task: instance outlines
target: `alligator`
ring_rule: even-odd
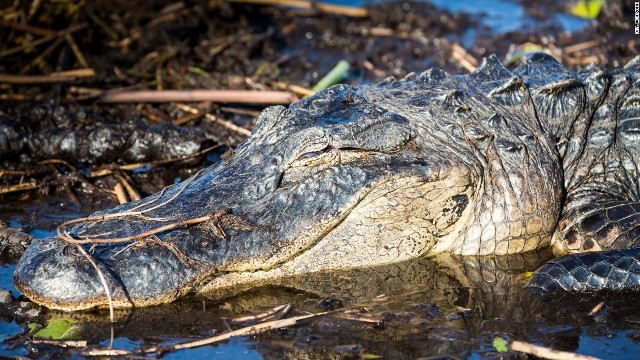
[[[15,287],[32,300],[50,308],[72,310],[111,306],[117,307],[146,306],[169,302],[188,294],[248,286],[289,276],[339,269],[368,268],[443,253],[466,255],[515,254],[550,247],[565,255],[541,267],[527,284],[533,290],[578,292],[640,290],[640,225],[640,56],[621,69],[608,70],[594,64],[573,72],[545,53],[527,55],[512,72],[493,55],[484,59],[478,69],[467,75],[452,75],[437,68],[376,84],[359,86],[337,85],[288,106],[267,107],[259,117],[250,137],[220,162],[149,197],[62,224],[55,238],[36,240],[26,249],[14,272]]]

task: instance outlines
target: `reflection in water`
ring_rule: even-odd
[[[496,351],[491,342],[498,336],[508,340],[523,340],[570,351],[578,351],[605,338],[609,341],[619,341],[622,346],[634,346],[640,334],[626,319],[631,315],[640,320],[640,309],[634,304],[626,305],[620,300],[592,318],[586,315],[598,299],[544,301],[523,290],[524,274],[535,269],[552,256],[550,252],[533,252],[519,255],[486,257],[456,257],[450,255],[412,260],[404,263],[373,268],[310,274],[278,280],[230,297],[212,299],[200,296],[157,307],[119,310],[114,330],[117,345],[135,349],[142,345],[171,344],[229,331],[229,319],[242,315],[256,314],[285,303],[291,303],[294,309],[289,316],[325,310],[317,304],[340,304],[378,322],[362,322],[335,314],[318,318],[297,326],[259,335],[256,340],[249,337],[219,346],[198,350],[192,354],[222,354],[228,356],[294,358],[325,358],[374,354],[390,358],[410,358],[439,355],[470,356],[474,354],[483,356]],[[52,311],[47,314],[48,318],[71,317],[80,320],[81,330],[77,337],[107,346],[111,334],[106,311],[68,313]],[[621,321],[620,331],[612,337],[611,333]],[[186,356],[190,352],[180,351]]]

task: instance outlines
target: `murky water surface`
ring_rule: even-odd
[[[224,298],[195,297],[164,306],[117,311],[115,324],[110,325],[106,311],[70,313],[47,311],[43,320],[70,318],[77,320],[77,329],[68,339],[87,340],[90,348],[112,348],[136,350],[154,345],[169,345],[208,337],[243,327],[248,323],[234,324],[234,318],[262,313],[282,304],[292,304],[292,309],[286,317],[337,309],[332,313],[288,327],[254,336],[241,336],[211,346],[165,353],[164,358],[250,359],[271,358],[414,358],[438,356],[475,359],[502,357],[500,338],[506,341],[521,340],[558,349],[612,359],[635,358],[640,351],[640,306],[635,295],[621,295],[604,300],[604,308],[592,316],[588,312],[603,299],[558,299],[548,302],[523,290],[527,272],[533,271],[552,256],[548,252],[505,257],[463,258],[449,256],[433,259],[423,259],[372,269],[316,274],[290,279]],[[496,33],[538,26],[537,20],[516,1],[482,0],[470,7],[466,1],[434,0],[435,5],[455,12],[462,11],[474,14],[474,18]],[[4,203],[0,209],[0,218],[9,221],[11,226],[36,224],[27,231],[35,237],[51,236],[54,226],[68,218],[84,215],[53,204],[32,204],[22,208]],[[46,345],[24,345],[25,321],[6,316],[0,320],[0,355],[7,356],[55,357],[74,355],[80,358],[82,349],[75,350]],[[564,30],[576,30],[585,25],[584,21],[559,13],[548,19]],[[9,289],[19,296],[11,281],[13,265],[0,265],[0,288]],[[473,42],[473,32],[466,39]],[[512,351],[506,356],[520,356]],[[355,4],[348,0],[341,3]]]

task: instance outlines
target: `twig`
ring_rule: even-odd
[[[216,343],[233,337],[240,336],[252,335],[297,324],[300,321],[328,314],[330,312],[322,312],[312,314],[299,316],[285,319],[271,321],[249,326],[223,334],[209,338],[165,347],[153,347],[143,350],[147,353],[152,353],[160,351],[173,351],[183,349],[193,348]]]
[[[190,113],[186,116],[180,118],[173,121],[171,122],[175,125],[183,125],[190,122],[198,119],[205,115],[207,113],[204,111],[199,111],[195,113]]]
[[[291,304],[283,304],[285,305],[280,305],[266,312],[256,315],[235,318],[230,320],[233,323],[240,323],[250,321],[261,321],[272,318],[276,316],[283,317],[291,308]]]
[[[58,227],[57,232],[58,238],[69,243],[81,245],[89,243],[100,244],[109,244],[126,242],[138,240],[163,232],[177,228],[194,225],[213,220],[216,215],[209,215],[169,224],[135,235],[117,238],[97,239],[93,238],[77,239],[72,238],[65,229],[62,228],[72,224],[73,220],[64,223]],[[102,217],[89,217],[86,218],[75,219],[89,222],[90,221],[94,221],[101,220]]]
[[[210,121],[215,122],[227,128],[228,129],[238,133],[245,136],[251,136],[251,131],[247,129],[238,126],[227,120],[219,118],[213,115],[209,114],[205,114],[205,118]],[[180,109],[193,113],[197,113],[200,111],[197,109],[183,104],[179,106]]]
[[[460,63],[460,65],[470,72],[472,72],[477,68],[478,64],[478,60],[468,53],[463,47],[456,43],[451,44],[452,52],[452,57]]]
[[[110,313],[110,319],[111,323],[115,322],[113,305],[111,293],[105,278],[104,275],[90,255],[83,249],[81,245],[76,245],[76,246],[80,253],[87,259],[97,272],[102,285],[104,289],[107,296]]]
[[[129,201],[123,187],[122,183],[118,182],[115,186],[114,188],[114,192],[117,198],[119,204],[123,204],[128,202]]]
[[[295,96],[288,92],[278,91],[233,90],[163,90],[159,91],[141,90],[139,91],[115,92],[109,92],[103,95],[100,101],[104,103],[124,103],[141,102],[154,103],[177,102],[212,102],[235,103],[277,104],[288,104],[296,101]]]
[[[260,115],[259,111],[244,109],[235,108],[222,106],[221,108],[220,106],[220,111],[234,114],[250,116],[256,118]]]
[[[584,42],[568,46],[563,49],[564,54],[568,54],[584,50],[598,46],[601,42],[598,40],[592,40]]]
[[[274,85],[278,88],[282,90],[289,91],[299,96],[309,96],[315,93],[311,90],[301,86],[290,84],[289,84],[282,82],[275,82]]]
[[[604,306],[606,304],[603,302],[599,302],[588,314],[588,316],[592,316],[599,312]]]
[[[189,155],[182,157],[163,160],[159,160],[147,162],[134,163],[121,165],[117,165],[107,168],[98,170],[89,174],[87,177],[92,178],[110,175],[117,170],[123,170],[127,171],[136,169],[148,166],[154,167],[160,165],[168,164],[180,161],[188,160],[202,155],[219,148],[226,144],[218,144]]]
[[[260,5],[267,5],[287,7],[292,7],[310,9],[314,9],[321,12],[354,17],[366,17],[369,15],[366,9],[358,7],[344,6],[312,1],[300,0],[229,0],[229,2],[236,3],[244,3]]]
[[[0,188],[0,194],[4,194],[29,190],[33,190],[38,188],[41,186],[34,182],[28,182],[30,183],[25,183],[7,186],[7,187]]]
[[[73,52],[80,65],[85,68],[89,68],[90,67],[84,56],[80,50],[72,35],[68,33],[66,34],[65,35],[65,39],[69,45]]]
[[[52,340],[38,339],[36,340],[29,340],[28,342],[32,344],[42,344],[53,345],[61,347],[72,347],[83,348],[87,346],[87,341],[83,340],[79,341],[65,340]]]
[[[126,173],[122,172],[118,172],[117,175],[120,181],[126,190],[129,198],[133,201],[139,200],[142,198],[141,197],[138,191],[131,184],[131,179]]]
[[[95,71],[91,68],[83,68],[79,69],[75,69],[62,71],[54,72],[48,75],[55,76],[68,76],[80,78],[90,77],[94,77],[95,75]]]
[[[86,356],[107,357],[113,357],[131,355],[135,353],[131,351],[123,349],[111,349],[106,348],[102,349],[93,349],[80,352],[82,356]]]
[[[119,38],[118,34],[105,22],[94,14],[92,11],[85,9],[86,12],[90,19],[95,23],[102,28],[102,30],[114,40],[118,40]]]
[[[513,341],[510,346],[512,350],[534,355],[541,358],[556,360],[598,360],[598,358],[590,356],[584,355],[568,352],[556,350],[540,346],[535,345],[525,342],[517,341]]]
[[[49,36],[57,34],[55,31],[30,25],[12,22],[0,21],[0,27],[7,27],[41,36]]]
[[[72,70],[54,73],[47,75],[20,75],[4,74],[0,73],[0,83],[21,84],[42,84],[57,83],[72,82],[84,77],[93,77],[96,73],[91,69],[79,69],[75,70]]]
[[[47,36],[29,43],[18,46],[4,51],[0,54],[0,58],[19,53],[29,48],[32,48],[53,40],[58,37],[62,37],[68,34],[74,33],[87,27],[87,24],[80,24],[58,32],[52,35]]]
[[[0,177],[5,176],[33,176],[33,175],[42,173],[41,171],[23,170],[0,170]]]
[[[46,69],[46,63],[45,59],[59,46],[65,41],[61,38],[58,38],[48,47],[20,71],[20,74],[27,74],[34,66],[38,66],[44,73]]]

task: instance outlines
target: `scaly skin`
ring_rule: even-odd
[[[453,76],[437,69],[372,86],[336,86],[288,107],[272,107],[263,112],[250,138],[237,148],[234,156],[154,196],[94,215],[94,221],[81,221],[67,229],[70,237],[89,242],[83,245],[104,275],[116,307],[145,306],[168,302],[193,291],[214,292],[313,272],[391,264],[431,254],[448,253],[467,255],[514,254],[555,245],[569,251],[617,248],[635,243],[634,225],[624,226],[618,215],[639,216],[632,203],[638,200],[638,131],[640,125],[637,95],[639,59],[622,70],[606,71],[593,65],[574,74],[545,54],[535,54],[512,72],[503,67],[494,56],[485,59],[479,69],[467,76]],[[16,267],[14,278],[16,287],[33,300],[53,309],[76,310],[107,305],[107,297],[93,266],[74,246],[56,238],[34,241]],[[150,236],[111,244],[99,244],[90,249],[90,242],[134,236],[145,233]],[[591,217],[606,213],[610,217],[593,227]],[[617,236],[601,227],[616,223]],[[181,225],[158,233],[153,230],[172,224]],[[550,288],[541,281],[539,288]],[[590,211],[583,207],[596,204]]]

